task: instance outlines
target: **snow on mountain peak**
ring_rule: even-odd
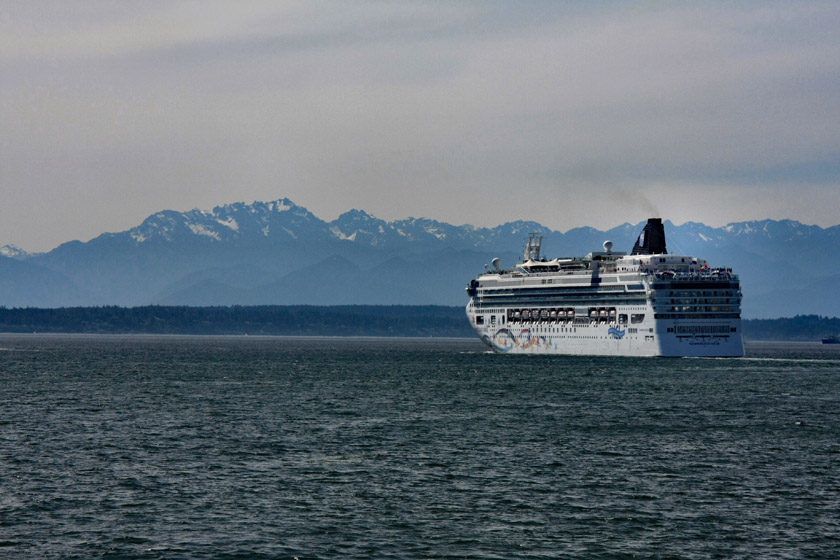
[[[386,235],[388,230],[393,228],[390,224],[374,216],[363,210],[353,209],[342,214],[335,220],[329,224],[329,229],[335,239],[345,240],[354,242],[361,238],[368,238],[371,245],[380,245],[382,242],[382,237]]]
[[[236,220],[232,217],[228,217],[225,221],[219,218],[216,219],[216,222],[223,226],[227,227],[234,231],[239,231],[239,225]]]
[[[8,244],[0,247],[0,256],[11,258],[22,258],[28,256],[27,252],[13,245]]]
[[[277,200],[268,203],[268,207],[269,211],[279,213],[288,211],[299,207],[287,198]]]
[[[221,240],[219,233],[201,224],[189,223],[188,226],[189,228],[194,234],[204,236],[210,237],[216,240]]]

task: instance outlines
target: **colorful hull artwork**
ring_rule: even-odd
[[[518,347],[521,350],[543,350],[549,347],[545,337],[540,335],[534,335],[527,329],[522,330],[518,338],[508,329],[504,328],[497,331],[493,336],[491,340],[492,347],[500,352],[508,352]]]
[[[626,330],[619,330],[615,327],[611,327],[610,329],[609,327],[608,333],[612,338],[617,339],[621,339],[625,336]]]
[[[543,351],[559,347],[556,343],[552,344],[545,336],[534,334],[528,329],[522,330],[518,337],[507,328],[501,328],[491,337],[485,336],[485,342],[496,350],[504,353],[509,352],[516,348],[522,350]],[[620,341],[626,334],[626,329],[622,330],[612,327],[608,331],[609,337]]]

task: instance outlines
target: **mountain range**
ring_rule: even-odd
[[[220,305],[293,304],[466,305],[464,286],[496,256],[506,267],[518,261],[529,232],[544,236],[543,253],[550,257],[580,255],[599,249],[608,238],[617,250],[629,251],[644,224],[623,224],[603,232],[586,226],[559,233],[534,222],[514,221],[492,228],[453,225],[421,217],[387,222],[360,210],[350,210],[329,223],[285,198],[273,202],[237,203],[217,207],[210,211],[160,211],[128,231],[103,234],[87,242],[69,241],[47,253],[31,254],[12,246],[0,246],[0,307],[134,306],[151,304],[201,306]],[[822,228],[788,220],[767,220],[734,223],[716,228],[693,222],[676,225],[665,221],[668,251],[707,259],[711,265],[732,267],[740,274],[744,293],[743,316],[749,318],[772,318],[803,314],[840,315],[840,299],[835,295],[840,277],[840,226]]]

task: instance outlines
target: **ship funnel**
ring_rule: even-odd
[[[638,238],[634,246],[631,255],[638,255],[661,254],[667,253],[665,234],[661,218],[650,218]]]

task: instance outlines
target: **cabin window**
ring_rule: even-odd
[[[644,321],[645,315],[643,314],[632,314],[631,317],[631,322],[632,324],[636,324],[640,323]]]

